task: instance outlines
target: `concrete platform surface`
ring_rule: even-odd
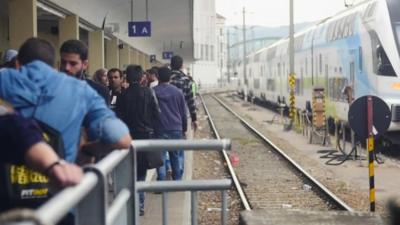
[[[191,215],[190,196],[190,192],[174,192],[170,193],[167,193],[167,212],[168,224],[175,225],[185,225],[190,224]],[[155,225],[162,224],[162,194],[146,193],[145,196],[145,215],[139,218],[139,225]],[[191,151],[185,151],[185,163],[184,168],[183,180],[192,180],[192,167],[193,155]],[[156,180],[156,173],[155,169],[153,170],[149,170],[148,172],[146,181]],[[190,131],[188,134],[189,139],[192,139],[193,135]],[[188,130],[191,131],[190,127]]]
[[[240,213],[240,220],[239,225],[384,225],[384,222],[380,216],[376,214],[366,213],[353,213],[337,211],[314,212],[310,211],[288,210],[270,211],[272,210],[255,210],[253,211],[244,211]]]

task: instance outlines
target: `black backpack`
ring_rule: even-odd
[[[7,208],[22,207],[35,208],[39,206],[51,197],[49,180],[47,176],[39,172],[29,169],[25,165],[11,164],[0,164],[0,194],[1,208]],[[62,136],[60,132],[47,124],[36,119],[34,119],[42,131],[44,140],[54,149],[60,158],[64,158],[64,146]]]

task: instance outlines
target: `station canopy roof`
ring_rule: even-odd
[[[149,55],[155,54],[160,62],[168,62],[162,60],[162,52],[169,51],[182,56],[187,63],[193,61],[193,0],[133,0],[133,7],[130,0],[67,0],[38,0],[39,3],[59,10],[67,15],[72,13],[78,15],[82,21],[91,25],[95,29],[101,29],[105,18],[105,31],[106,35],[112,35],[129,44],[135,48]],[[128,37],[128,22],[131,21],[131,9],[133,8],[133,21],[151,21],[151,37]]]

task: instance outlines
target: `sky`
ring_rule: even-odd
[[[247,13],[246,14],[246,24],[250,25],[279,26],[289,24],[289,0],[216,0],[216,11],[227,19],[226,25],[235,25],[242,24],[242,15],[243,5],[245,5]],[[344,0],[294,0],[294,19],[295,23],[308,22],[319,20],[325,18],[345,9]],[[350,2],[353,0],[347,0],[345,1]]]

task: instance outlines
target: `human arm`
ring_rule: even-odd
[[[182,130],[184,134],[187,130],[187,117],[185,103],[185,99],[183,94],[182,93],[179,97],[179,109],[180,115],[182,119]]]
[[[104,101],[101,101],[101,97],[90,88],[88,87],[86,98],[88,105],[88,112],[84,119],[83,124],[86,129],[88,137],[89,145],[93,149],[96,147],[103,154],[110,151],[114,149],[129,149],[131,142],[131,137],[129,133],[128,127],[119,119],[115,115],[115,113],[104,104]]]
[[[43,173],[47,173],[52,181],[62,187],[76,184],[81,180],[83,173],[81,169],[75,165],[67,163],[63,163],[63,165],[56,165],[49,169],[49,166],[61,160],[60,159],[52,148],[43,141],[39,127],[30,119],[28,119],[16,114],[8,114],[10,115],[0,116],[0,128],[0,141],[3,149],[8,150],[7,154],[2,155],[6,157],[1,157],[1,162],[10,163],[24,163],[29,167]]]
[[[72,164],[60,159],[54,151],[50,146],[43,142],[38,142],[29,148],[26,153],[24,157],[25,161],[28,166],[49,176],[50,180],[60,187],[63,187],[75,185],[79,183],[83,176],[83,171],[78,165]]]

